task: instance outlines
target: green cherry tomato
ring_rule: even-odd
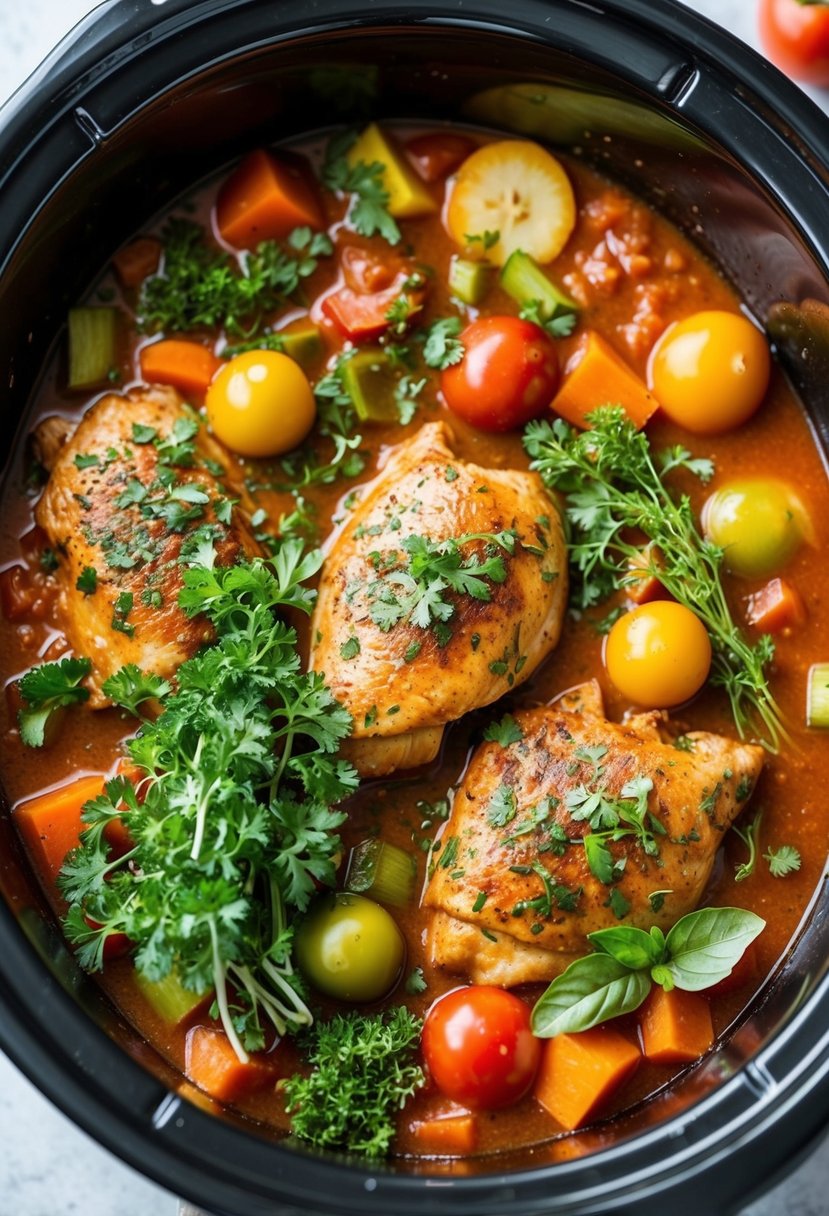
[[[811,532],[811,523],[805,508],[792,487],[783,481],[772,478],[747,478],[733,481],[717,489],[709,498],[703,507],[702,520],[706,537],[725,551],[724,564],[731,573],[745,577],[765,577],[780,571]]]
[[[326,995],[347,1001],[366,1002],[377,1000],[389,993],[399,978],[405,962],[406,949],[403,937],[395,921],[383,907],[364,896],[348,893],[323,895],[316,900],[297,930],[295,945],[297,961],[302,972],[315,988]]]

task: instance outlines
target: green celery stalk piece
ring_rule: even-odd
[[[575,301],[552,282],[533,258],[519,249],[510,255],[501,272],[501,287],[523,307],[537,300],[542,321],[550,321],[561,311],[578,312],[579,306]]]
[[[349,396],[359,419],[363,422],[381,422],[396,421],[400,415],[394,393],[398,383],[398,374],[385,352],[379,348],[365,348],[342,363],[340,369],[340,376],[345,391]]]
[[[118,324],[119,310],[109,307],[78,307],[70,310],[68,316],[68,388],[73,389],[89,388],[106,382],[112,370],[118,367]]]
[[[348,891],[365,895],[384,903],[399,907],[407,906],[412,901],[417,873],[415,858],[399,847],[375,838],[369,838],[353,848],[349,860],[345,886]]]
[[[303,367],[313,364],[322,352],[322,339],[320,329],[311,321],[296,324],[290,328],[279,332],[283,351]]]
[[[491,276],[491,267],[484,263],[473,261],[454,255],[450,262],[448,281],[449,288],[452,295],[466,304],[474,306],[479,304],[487,292]]]
[[[164,979],[157,981],[149,980],[136,969],[135,978],[137,986],[144,997],[162,1019],[173,1026],[180,1025],[197,1009],[209,1000],[211,996],[204,994],[199,995],[184,988],[174,972],[170,972]]]
[[[812,728],[829,728],[829,663],[819,663],[811,666],[809,673],[807,699],[807,725]]]

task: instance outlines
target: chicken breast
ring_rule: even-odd
[[[560,519],[538,476],[524,471],[485,469],[458,459],[452,452],[444,423],[430,423],[392,452],[382,472],[368,488],[326,557],[312,627],[311,667],[323,673],[336,698],[348,708],[354,719],[353,735],[342,750],[362,774],[377,775],[431,761],[438,752],[445,725],[473,709],[490,703],[526,679],[558,643],[567,596],[567,560]],[[454,545],[457,571],[447,574],[439,559]],[[489,562],[493,574],[468,581],[476,565]],[[438,542],[450,542],[436,553]]]
[[[605,717],[600,689],[594,681],[571,691],[551,706],[519,712],[501,742],[487,742],[477,750],[454,797],[452,812],[432,862],[423,904],[436,911],[429,931],[432,962],[477,982],[509,985],[550,979],[588,949],[586,933],[620,923],[666,930],[700,901],[723,835],[749,800],[763,766],[763,749],[710,733],[693,732],[676,741],[662,712],[642,713],[618,725]]]
[[[217,564],[232,564],[241,554],[259,552],[246,511],[229,498],[225,455],[173,389],[148,388],[98,399],[69,437],[47,419],[35,441],[43,459],[51,462],[50,476],[34,515],[61,559],[55,575],[60,586],[57,602],[59,622],[73,651],[92,660],[90,707],[97,708],[110,704],[100,688],[105,679],[129,662],[162,676],[169,676],[212,635],[205,619],[188,619],[178,606],[182,564],[195,546],[213,547]]]

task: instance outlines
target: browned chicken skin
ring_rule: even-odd
[[[458,459],[449,447],[446,425],[432,422],[394,450],[379,477],[370,485],[326,558],[311,633],[315,640],[310,666],[323,673],[334,694],[353,714],[355,730],[342,749],[362,774],[378,775],[430,761],[437,754],[445,725],[473,709],[490,703],[526,679],[558,643],[567,595],[567,561],[560,519],[537,475],[519,471],[483,469]],[[490,586],[490,601],[451,592],[454,614],[448,623],[452,635],[442,644],[434,632],[403,619],[384,632],[371,618],[371,586],[403,556],[402,541],[415,534],[435,542],[477,534],[495,534],[508,529],[517,534],[513,555],[504,559],[506,579]],[[486,543],[472,540],[464,545],[464,555],[481,557]]]
[[[763,767],[763,749],[702,731],[685,735],[687,750],[677,748],[660,712],[633,715],[623,725],[607,721],[597,683],[583,685],[551,706],[515,713],[523,738],[506,746],[490,741],[477,750],[458,789],[423,902],[436,910],[429,934],[433,962],[478,982],[509,985],[550,979],[587,950],[586,933],[620,923],[666,929],[700,902],[721,839],[749,798]],[[589,866],[582,840],[592,829],[572,816],[585,792],[605,791],[609,799],[619,799],[628,782],[643,778],[653,783],[646,797],[657,855],[649,855],[634,834],[606,844],[621,876],[610,885],[598,880]]]
[[[74,653],[92,660],[90,705],[95,709],[109,704],[100,685],[124,664],[131,663],[162,676],[169,676],[211,636],[204,619],[188,619],[178,606],[182,550],[197,529],[210,528],[217,564],[226,565],[260,549],[251,533],[247,514],[238,506],[220,505],[219,512],[230,524],[220,523],[215,511],[230,492],[238,498],[240,489],[217,475],[226,462],[223,451],[200,426],[192,440],[193,452],[161,448],[139,430],[137,443],[133,426],[149,428],[160,442],[170,437],[178,419],[192,418],[175,390],[146,388],[123,395],[107,395],[91,406],[70,438],[47,419],[35,441],[43,459],[51,464],[49,479],[34,515],[59,556],[57,608],[60,624]],[[97,587],[90,595],[77,588],[78,578],[87,566],[96,571]],[[158,481],[159,473],[168,480],[166,487]]]

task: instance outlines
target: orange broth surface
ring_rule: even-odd
[[[803,856],[800,871],[776,882],[761,864],[746,882],[734,883],[734,866],[746,856],[742,842],[730,833],[717,858],[705,903],[749,907],[768,922],[757,943],[761,977],[767,976],[785,953],[823,872],[828,813],[816,775],[829,767],[829,735],[803,728],[809,665],[829,657],[828,576],[816,560],[829,544],[829,495],[823,462],[806,417],[777,368],[766,401],[750,423],[719,438],[688,436],[657,415],[647,429],[655,449],[679,441],[717,464],[712,487],[743,474],[790,477],[808,507],[816,536],[794,556],[784,573],[806,600],[808,623],[778,636],[771,685],[787,719],[793,741],[769,759],[747,816],[764,807],[763,842],[793,844]],[[575,190],[579,214],[575,230],[551,271],[583,305],[576,334],[557,343],[563,367],[585,325],[599,330],[641,376],[654,340],[673,321],[704,309],[740,310],[737,295],[682,235],[658,214],[574,158],[563,158]],[[57,740],[38,752],[23,747],[17,733],[14,679],[35,663],[54,656],[59,629],[50,612],[50,577],[36,573],[37,552],[19,539],[31,531],[34,497],[21,492],[25,460],[22,452],[5,491],[0,566],[25,565],[46,593],[27,613],[0,621],[0,644],[7,695],[0,703],[0,765],[11,806],[82,772],[110,772],[133,725],[115,710],[67,713]],[[568,616],[561,642],[531,679],[495,707],[483,708],[449,727],[439,759],[424,769],[365,784],[348,806],[349,818],[343,833],[346,848],[375,832],[417,856],[419,884],[425,881],[428,845],[439,825],[417,804],[444,799],[460,778],[483,726],[504,711],[544,704],[586,679],[599,679],[609,717],[618,720],[629,708],[607,679],[602,660],[603,640],[593,622]],[[432,376],[409,425],[367,425],[362,429],[367,466],[356,480],[308,489],[325,541],[347,513],[345,496],[374,476],[389,447],[415,432],[426,419],[448,420],[459,457],[487,467],[527,468],[520,432],[494,436],[474,429],[448,413]],[[99,981],[120,1011],[175,1069],[184,1069],[185,1032],[165,1025],[135,987],[129,958],[108,963]],[[512,1108],[478,1115],[478,1151],[483,1154],[540,1144],[562,1133],[552,1117],[529,1096]],[[415,259],[434,269],[422,323],[458,312],[446,287],[449,258],[456,250],[438,215],[400,222]],[[414,906],[395,916],[406,938],[408,957],[404,976],[420,966],[428,984],[422,995],[406,996],[399,987],[388,1000],[424,1013],[436,998],[464,981],[431,968],[424,944],[428,914]],[[56,360],[32,404],[30,425],[55,412],[77,419],[91,403],[87,396],[66,392],[64,367]],[[736,734],[724,695],[710,689],[672,716],[688,728]],[[322,325],[326,348],[312,382],[343,343],[319,310],[319,297],[337,281],[337,257],[324,259],[305,287],[312,318]],[[605,1119],[661,1088],[679,1069],[644,1064],[601,1113]],[[400,1114],[396,1153],[422,1154],[410,1133],[412,1122],[452,1107],[429,1085]],[[282,1098],[271,1088],[239,1104],[245,1115],[281,1131],[288,1127]],[[721,1034],[752,997],[759,981],[711,1002],[715,1028]],[[342,229],[344,203],[326,194],[325,205],[335,239],[383,253],[383,241],[358,238]],[[725,579],[736,621],[744,621],[747,598],[766,580]],[[148,338],[131,330],[121,369],[122,384],[138,383],[138,351]],[[289,495],[263,490],[257,494],[272,523],[293,506]],[[194,194],[190,213],[207,222],[218,184],[214,180]],[[122,293],[108,271],[90,297],[91,304],[115,291],[126,308],[135,307],[135,294]],[[484,313],[517,313],[517,305],[495,285],[485,298]],[[277,1047],[279,1072],[288,1076],[300,1062],[295,1049],[285,1041]],[[710,490],[689,477],[678,482],[698,510]],[[274,462],[245,462],[247,470],[257,482],[268,482]],[[633,1017],[616,1023],[626,1035],[636,1037]],[[518,991],[530,1002],[543,990],[538,986]],[[318,160],[320,144],[298,148]],[[55,891],[46,895],[59,910]]]

